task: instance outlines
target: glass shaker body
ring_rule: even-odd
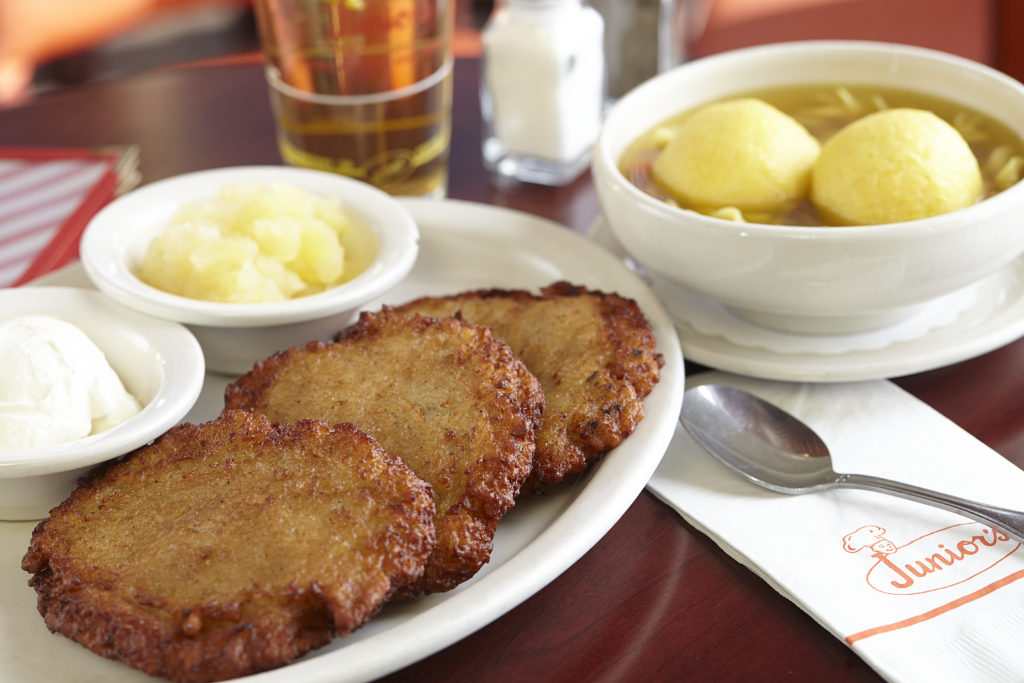
[[[601,126],[604,92],[603,18],[593,9],[577,0],[507,0],[497,5],[483,32],[484,57],[481,84],[481,101],[484,124],[483,154],[485,166],[497,175],[545,185],[564,185],[578,177],[589,165],[591,150]]]

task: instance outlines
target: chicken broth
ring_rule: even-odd
[[[984,196],[989,197],[1018,182],[1024,172],[1024,142],[1004,124],[978,111],[947,99],[909,90],[869,86],[850,86],[821,84],[767,89],[739,93],[726,99],[753,97],[764,101],[792,117],[822,143],[848,124],[871,113],[891,108],[910,108],[931,111],[954,127],[963,137],[978,160],[984,184]],[[673,135],[673,130],[690,114],[691,110],[671,117],[646,132],[630,145],[620,159],[619,168],[632,183],[648,194],[672,204],[689,208],[657,181],[652,171],[656,159]],[[767,212],[741,211],[733,206],[722,206],[712,210],[701,208],[703,213],[730,220],[802,226],[820,226],[828,224],[808,198],[804,199],[779,211]]]

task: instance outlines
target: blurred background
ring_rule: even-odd
[[[253,14],[247,0],[57,0],[0,0],[0,80],[21,72],[27,96],[77,84],[124,76],[138,71],[195,62],[257,56],[258,42]],[[690,59],[752,44],[812,38],[844,38],[894,41],[940,49],[991,65],[1024,81],[1024,42],[1018,40],[1024,26],[1024,3],[1019,0],[674,0],[687,5],[689,46],[685,48]],[[478,32],[493,9],[494,0],[458,0],[456,50],[459,55],[473,55],[479,52]],[[593,0],[593,4],[607,16],[615,4],[654,5],[667,0]],[[629,31],[620,31],[623,50],[644,50],[643,43],[629,44]]]

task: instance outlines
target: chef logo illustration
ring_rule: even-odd
[[[1021,545],[999,529],[977,522],[970,522],[951,526],[926,534],[900,546],[886,535],[886,529],[877,525],[865,525],[843,536],[843,549],[850,554],[864,553],[875,561],[865,576],[870,587],[880,592],[897,595],[919,594],[944,589],[964,582],[988,570],[1016,551]]]

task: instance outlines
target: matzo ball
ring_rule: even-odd
[[[776,108],[757,98],[739,98],[706,105],[696,110],[681,122],[674,135],[654,163],[653,172],[657,181],[689,207],[706,211],[729,206],[745,211],[772,211],[798,200],[806,194],[812,167],[820,151],[820,144],[801,124]]]
[[[897,108],[871,114],[849,124],[824,143],[812,177],[811,199],[820,212],[831,222],[848,225],[866,225],[908,221],[941,214],[967,207],[983,198],[983,181],[978,162],[967,143],[956,129],[932,112],[917,109]]]

